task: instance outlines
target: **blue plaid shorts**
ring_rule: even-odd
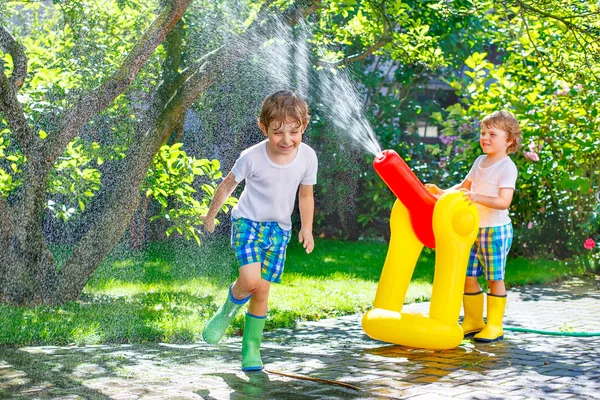
[[[511,247],[513,238],[513,228],[511,223],[502,226],[486,227],[480,228],[476,239],[471,250],[466,275],[469,277],[479,277],[485,270],[485,275],[486,279],[491,281],[504,280],[507,256]]]
[[[291,230],[283,230],[277,222],[257,222],[244,218],[232,219],[232,226],[231,245],[234,250],[235,257],[238,264],[241,267],[245,265],[260,262],[261,264],[261,275],[263,279],[275,283],[280,283],[283,272],[287,246],[291,237]]]

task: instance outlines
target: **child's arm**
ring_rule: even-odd
[[[313,225],[314,207],[313,185],[303,185],[301,184],[299,188],[299,207],[301,219],[301,228],[298,237],[299,242],[303,244],[307,254],[311,253],[314,247],[314,240],[312,230]]]
[[[503,210],[508,208],[511,204],[514,192],[514,188],[499,188],[499,197],[493,197],[484,195],[470,191],[464,191],[465,200],[469,202],[469,204],[477,203],[490,208]]]
[[[215,218],[221,208],[238,184],[235,179],[234,175],[231,171],[219,185],[210,204],[209,210],[206,215],[201,217],[204,221],[204,230],[211,233],[215,230]]]
[[[465,189],[470,190],[471,188],[472,183],[470,180],[464,179],[461,183],[454,186],[448,189],[444,190],[435,185],[436,184],[427,183],[424,185],[427,190],[435,196],[439,197],[447,191],[450,190],[458,190]]]

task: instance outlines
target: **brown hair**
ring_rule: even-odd
[[[507,153],[510,154],[518,151],[522,140],[522,135],[518,121],[514,115],[508,111],[504,110],[500,110],[492,113],[483,118],[482,125],[488,128],[491,127],[503,130],[507,133],[507,140],[512,140],[512,142],[507,149]]]
[[[268,96],[263,100],[260,114],[258,120],[268,129],[272,121],[277,121],[282,124],[290,120],[298,121],[299,126],[307,126],[310,118],[307,103],[301,98],[291,91],[284,91],[278,91]]]

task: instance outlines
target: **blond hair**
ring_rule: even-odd
[[[274,93],[268,96],[263,100],[260,114],[258,119],[267,129],[273,121],[277,121],[281,124],[291,120],[297,121],[299,126],[307,126],[310,118],[307,103],[301,98],[291,91],[282,90]]]
[[[507,149],[507,155],[516,152],[520,147],[522,140],[522,135],[517,118],[511,113],[505,110],[498,110],[484,117],[481,124],[487,128],[493,127],[505,131],[507,134],[507,141],[513,140]]]

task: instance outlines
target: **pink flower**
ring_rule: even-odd
[[[584,247],[589,250],[593,249],[596,245],[595,241],[593,239],[589,238],[584,242]]]
[[[524,157],[531,161],[536,162],[540,161],[539,160],[539,157],[537,153],[533,151],[528,151],[530,152],[525,152],[523,153]]]
[[[531,223],[530,221],[527,226],[528,229],[532,229],[533,225],[532,221]]]

